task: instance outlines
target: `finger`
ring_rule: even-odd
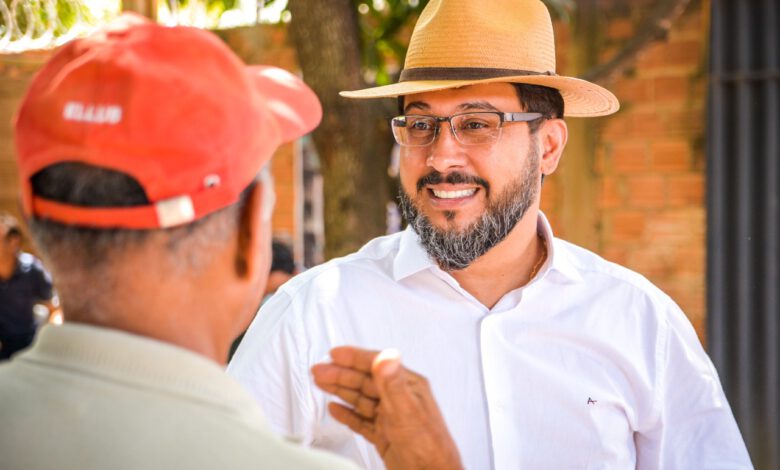
[[[401,415],[406,414],[415,414],[425,407],[424,403],[428,403],[428,398],[432,399],[426,380],[421,376],[407,369],[401,365],[398,351],[382,351],[374,362],[373,374],[380,396],[380,406],[389,413]]]
[[[372,363],[379,352],[350,346],[341,346],[331,349],[331,357],[335,364],[355,369],[367,373],[371,372]]]
[[[331,389],[325,388],[334,386],[353,389],[370,398],[374,399],[378,398],[378,391],[375,384],[368,374],[332,364],[316,364],[311,370],[316,385],[331,393]]]
[[[337,421],[345,425],[354,432],[359,434],[365,438],[371,443],[376,445],[379,440],[373,421],[362,417],[350,409],[342,405],[335,403],[328,403],[328,409],[332,417]]]
[[[378,401],[367,397],[354,390],[336,387],[332,390],[325,390],[328,392],[340,398],[353,407],[353,411],[366,418],[371,419],[375,417]]]

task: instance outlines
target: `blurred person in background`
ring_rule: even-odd
[[[37,329],[37,324],[34,312],[35,305],[41,305],[47,310],[46,320],[57,312],[55,305],[51,277],[36,256],[21,251],[22,233],[16,218],[6,213],[0,213],[0,360],[8,359],[17,352],[28,347],[32,342]]]
[[[263,297],[263,301],[267,300],[270,296],[274,294],[278,288],[289,280],[299,272],[294,259],[292,248],[286,243],[280,240],[275,239],[272,243],[272,262],[265,290]]]

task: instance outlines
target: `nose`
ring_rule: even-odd
[[[442,173],[446,173],[449,169],[463,167],[466,163],[466,155],[462,146],[455,137],[450,122],[441,122],[434,142],[428,148],[428,157],[426,161],[427,165]]]

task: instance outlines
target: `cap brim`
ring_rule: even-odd
[[[440,80],[408,81],[384,86],[352,91],[343,91],[339,94],[344,97],[358,99],[365,99],[402,96],[430,91],[435,91],[486,83],[506,82],[511,83],[524,83],[545,86],[559,90],[564,100],[565,108],[565,115],[569,117],[592,117],[609,115],[619,110],[619,101],[610,91],[598,85],[578,78],[553,75],[523,75],[519,76],[498,77],[476,80]]]
[[[265,100],[269,111],[277,121],[281,142],[290,142],[312,131],[319,123],[322,117],[322,107],[316,95],[300,78],[285,70],[276,67],[255,65],[247,67],[247,71],[257,90]]]

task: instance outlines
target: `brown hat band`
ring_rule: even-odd
[[[525,70],[490,68],[462,67],[416,67],[418,68],[405,69],[400,73],[399,82],[412,81],[437,80],[477,80],[504,77],[541,75],[552,76],[557,75],[553,72],[538,72]]]

